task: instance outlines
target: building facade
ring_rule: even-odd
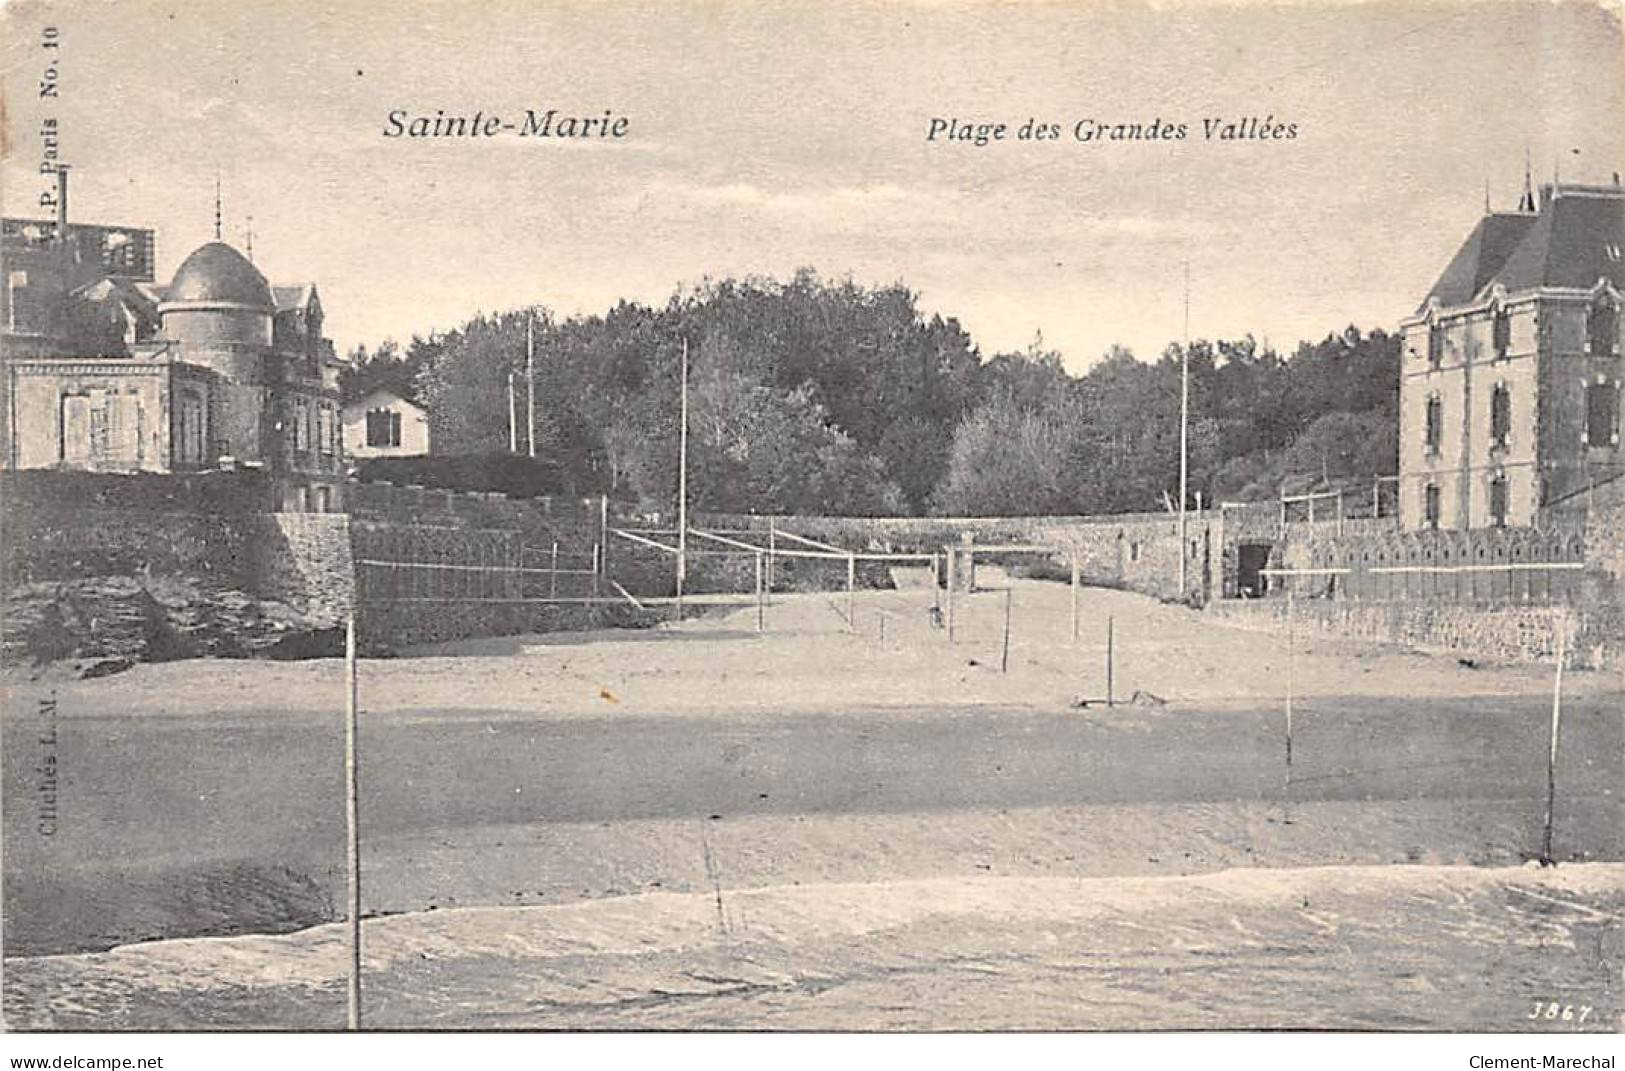
[[[83,227],[68,223],[64,207],[55,222],[6,220],[0,256],[5,262],[3,411],[6,467],[18,469],[53,468],[170,473],[241,467],[265,469],[272,477],[272,510],[315,511],[341,510],[344,468],[338,394],[340,363],[322,332],[322,307],[314,285],[272,287],[249,259],[225,242],[206,242],[183,261],[167,287],[152,283],[152,233],[131,228]],[[111,233],[137,236],[110,243]]]
[[[1612,186],[1549,185],[1526,193],[1519,212],[1486,214],[1471,233],[1413,316],[1402,321],[1399,516],[1405,529],[1464,529],[1531,525],[1542,511],[1619,478],[1624,470],[1620,437],[1622,292],[1625,288],[1625,190]]]
[[[429,428],[426,411],[394,391],[379,389],[346,405],[343,410],[343,437],[346,456],[358,458],[422,456],[429,452]]]

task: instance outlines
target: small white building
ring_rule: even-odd
[[[429,453],[429,429],[425,410],[395,392],[385,389],[380,389],[344,406],[342,415],[344,449],[347,456],[358,458],[420,456]]]

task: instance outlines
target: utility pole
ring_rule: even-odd
[[[1544,865],[1557,865],[1553,854],[1553,834],[1556,786],[1556,764],[1558,757],[1563,672],[1566,655],[1565,647],[1567,624],[1563,622],[1557,627],[1556,656],[1556,672],[1554,681],[1547,786],[1548,790],[1546,802],[1542,853],[1540,862]]]
[[[1189,260],[1184,264],[1184,339],[1181,358],[1181,386],[1179,508],[1178,512],[1179,550],[1178,589],[1179,595],[1183,600],[1187,589],[1187,528],[1186,509],[1188,470],[1189,351],[1190,347],[1189,312],[1190,290]]]
[[[679,456],[678,531],[678,544],[676,590],[678,621],[682,619],[684,590],[686,580],[687,506],[688,400],[688,343],[686,337],[682,343],[680,405]]]
[[[533,459],[536,455],[535,430],[535,376],[534,353],[534,309],[527,312],[527,376],[528,398],[528,453]]]
[[[346,704],[345,721],[345,788],[347,899],[346,907],[348,967],[347,978],[347,1028],[352,1031],[361,1029],[361,879],[358,822],[359,805],[357,740],[358,686],[358,668],[356,612],[353,605],[347,614],[345,653]]]
[[[517,454],[517,414],[514,370],[510,368],[507,379],[508,405],[508,414],[510,453]]]

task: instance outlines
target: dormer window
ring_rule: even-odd
[[[1492,343],[1495,359],[1506,359],[1510,348],[1510,315],[1504,307],[1497,306],[1493,314],[1492,327]]]
[[[1439,366],[1442,362],[1444,353],[1444,331],[1442,325],[1435,321],[1428,324],[1428,359],[1430,364],[1435,367]]]

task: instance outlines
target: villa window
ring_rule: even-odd
[[[1431,365],[1436,367],[1442,363],[1444,350],[1444,331],[1442,325],[1435,323],[1430,323],[1428,330],[1428,359]]]
[[[1439,486],[1435,484],[1428,484],[1424,489],[1424,525],[1430,529],[1439,529],[1441,518],[1442,498]]]
[[[402,430],[401,413],[381,408],[368,411],[366,415],[366,446],[371,447],[399,447],[402,442]]]
[[[1589,352],[1594,355],[1605,356],[1612,355],[1616,347],[1618,315],[1613,303],[1605,297],[1598,300],[1588,309],[1587,324]]]
[[[1507,524],[1509,493],[1507,479],[1503,476],[1498,476],[1491,481],[1489,489],[1489,510],[1493,527],[1502,528]]]
[[[1508,446],[1510,435],[1511,413],[1511,398],[1510,389],[1505,383],[1496,384],[1491,396],[1490,431],[1492,447],[1502,449]]]
[[[1440,453],[1442,443],[1442,399],[1437,395],[1432,395],[1426,400],[1424,438],[1425,451],[1431,455]]]
[[[1619,390],[1618,385],[1605,381],[1588,384],[1586,396],[1586,442],[1588,446],[1598,447],[1615,445],[1619,442],[1618,425]]]
[[[1494,313],[1492,324],[1492,341],[1495,359],[1505,359],[1509,354],[1511,333],[1509,313],[1503,308],[1497,307]]]

